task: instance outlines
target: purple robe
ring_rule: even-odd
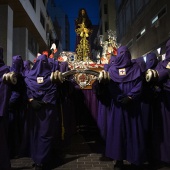
[[[59,70],[59,62],[53,58],[48,58],[48,61],[51,67],[51,71],[53,72],[57,70]]]
[[[71,142],[71,138],[72,136],[76,131],[76,126],[75,111],[75,107],[73,103],[74,99],[73,100],[74,85],[69,81],[65,81],[59,86],[58,87],[57,96],[58,101],[57,99],[58,110],[60,111],[60,123],[61,131],[60,136],[62,145],[67,145]],[[69,70],[68,63],[69,62],[59,62],[59,71],[61,72],[65,72]]]
[[[95,94],[93,90],[91,89],[86,89],[82,90],[83,93],[85,98],[84,99],[84,103],[87,108],[87,112],[88,110],[87,115],[89,111],[89,121],[90,125],[93,125],[91,126],[95,125],[96,121],[97,122],[98,113],[97,109],[98,111],[98,99],[97,99]],[[90,122],[91,120],[91,124]]]
[[[158,110],[158,104],[157,104],[159,96],[159,86],[158,86],[153,82],[146,82],[145,77],[145,73],[144,71],[143,86],[141,100],[142,119],[145,134],[146,142],[147,156],[148,161],[154,160],[153,159],[153,138],[153,127],[154,115],[156,115]],[[146,56],[146,69],[154,69],[158,63],[158,60],[155,53],[148,53]]]
[[[17,78],[17,82],[15,85],[11,85],[12,89],[12,92],[9,103],[9,138],[10,154],[11,158],[12,158],[19,155],[22,138],[24,125],[25,120],[24,115],[25,117],[25,112],[27,104],[26,95],[26,86],[25,84],[23,71],[24,67],[22,57],[19,55],[12,57],[12,66],[10,67],[10,71],[12,71],[16,73]]]
[[[142,75],[141,71],[139,67],[136,63],[131,63],[131,56],[127,46],[123,46],[118,49],[118,54],[113,64],[109,69],[109,73],[114,85],[115,86],[110,86],[109,90],[112,95],[112,100],[110,112],[110,118],[107,123],[108,123],[108,128],[106,142],[106,156],[111,158],[115,160],[127,160],[128,162],[139,165],[145,161],[145,143],[144,134],[141,116],[141,111],[140,98],[142,87],[142,79],[141,75]],[[131,97],[131,101],[128,103],[122,103],[122,99],[128,96]]]
[[[109,92],[108,93],[108,88],[104,85],[101,83],[97,83],[99,84],[95,84],[94,86],[98,86],[98,91],[100,91],[100,92],[101,93],[97,94],[98,92],[96,92],[96,93],[98,100],[98,107],[97,124],[98,128],[100,132],[101,137],[105,140],[106,139],[107,131],[107,122],[110,118],[110,113],[109,115],[110,109],[111,99],[108,94]],[[116,56],[112,56],[109,62],[109,64],[105,64],[104,66],[104,70],[107,71],[108,71],[110,67],[111,67],[114,62],[116,58]]]
[[[160,85],[162,88],[162,90],[159,97],[159,101],[158,105],[160,105],[159,109],[156,115],[154,115],[154,144],[153,142],[154,148],[154,153],[155,159],[168,163],[170,163],[170,130],[169,132],[170,126],[170,80],[168,74],[169,70],[170,54],[170,40],[168,40],[166,44],[166,51],[165,60],[164,60],[160,62],[159,63],[155,69],[159,72],[157,73],[165,73],[160,75],[160,76],[163,75],[161,79],[161,81],[159,81]]]
[[[51,72],[51,66],[48,61],[47,57],[44,55],[40,55],[37,59],[34,65],[26,77],[25,80],[27,87],[27,91],[28,99],[32,99],[36,101],[40,101],[43,103],[40,109],[38,110],[34,110],[30,102],[30,104],[28,110],[29,113],[32,121],[30,126],[31,142],[31,156],[33,160],[36,164],[50,165],[49,161],[51,160],[52,156],[52,152],[54,149],[54,145],[56,142],[57,131],[58,123],[58,111],[56,105],[56,100],[57,96],[56,94],[57,90],[57,86],[51,82],[50,78]]]
[[[0,97],[0,169],[6,170],[10,170],[10,163],[9,150],[7,142],[8,123],[7,114],[8,110],[8,106],[11,90],[9,85],[3,83],[2,78],[3,74],[8,73],[9,71],[9,67],[8,67],[4,64],[3,57],[3,49],[4,48],[0,47],[0,92],[1,90]]]
[[[146,56],[146,69],[153,69],[157,66],[158,62],[159,62],[157,57],[155,53],[148,53]]]
[[[31,66],[31,62],[29,60],[25,60],[27,61],[24,61],[24,67],[23,71],[24,77],[27,73],[28,75],[29,70],[30,72]]]
[[[132,62],[136,62],[139,66],[140,67],[142,72],[145,72],[147,68],[146,69],[146,64],[144,60],[144,57],[142,56],[136,59],[132,59]]]

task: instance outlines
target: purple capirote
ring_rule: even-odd
[[[45,102],[43,106],[41,107],[39,111],[35,111],[34,109],[29,106],[28,111],[31,117],[30,133],[31,135],[31,156],[33,160],[36,164],[50,165],[49,162],[51,159],[52,150],[54,149],[54,145],[56,142],[56,136],[58,124],[58,111],[56,106],[57,94],[56,96],[57,89],[57,85],[52,83],[50,79],[51,71],[51,67],[46,56],[44,55],[40,55],[37,59],[33,67],[26,76],[25,81],[27,85],[27,92],[28,98]],[[39,77],[41,81],[39,83],[38,79]]]
[[[131,62],[131,55],[127,47],[126,46],[122,46],[118,48],[118,53],[115,59],[113,64],[111,66],[108,71],[111,79],[116,82],[128,82],[129,80],[133,80],[140,76],[141,74],[141,72],[137,63],[135,63]],[[124,72],[120,77],[120,72],[122,71]]]
[[[159,104],[159,112],[155,115],[154,116],[154,132],[153,130],[154,138],[154,153],[155,159],[168,163],[170,163],[170,130],[169,132],[170,124],[170,83],[169,74],[170,54],[170,40],[168,40],[166,44],[166,47],[165,60],[159,62],[156,68],[154,68],[158,71],[159,77],[159,83],[162,88],[161,87],[162,90],[158,99],[159,99],[159,103],[157,105]]]
[[[107,119],[107,124],[106,149],[106,153],[105,151],[106,156],[111,158],[114,160],[126,160],[131,163],[138,165],[143,163],[146,159],[145,144],[144,131],[141,116],[141,111],[140,98],[142,87],[142,74],[139,66],[135,63],[131,63],[131,54],[126,46],[123,46],[118,49],[118,54],[112,66],[108,69],[113,84],[109,88],[109,94],[112,98],[111,103],[109,114],[109,119]],[[122,104],[120,99],[128,96],[131,97],[131,102],[126,104]],[[123,69],[126,70],[126,74],[119,74],[119,69]]]

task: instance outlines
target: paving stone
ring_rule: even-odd
[[[88,134],[83,134],[79,133],[74,135],[69,146],[68,145],[67,149],[63,150],[63,155],[64,155],[62,159],[52,170],[114,170],[114,166],[115,162],[111,160],[111,159],[104,156],[104,147],[102,142],[100,145],[100,142],[96,140],[95,142],[96,135],[93,139],[91,134],[88,140]],[[33,163],[33,161],[29,158],[19,158],[17,159],[11,159],[12,170],[34,170]],[[125,166],[124,170],[130,170],[130,164],[126,161],[124,161]],[[163,166],[156,170],[170,170],[170,167],[166,166]],[[143,170],[148,170],[146,164],[146,168]]]

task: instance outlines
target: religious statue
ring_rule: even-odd
[[[92,24],[89,18],[85,9],[83,8],[79,10],[79,14],[77,19],[75,21],[75,27],[76,27],[75,31],[77,35],[76,42],[76,51],[78,58],[79,61],[85,61],[89,60],[90,48],[89,38],[92,32]]]

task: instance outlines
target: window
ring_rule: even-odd
[[[104,14],[107,14],[108,12],[107,4],[104,4]]]
[[[156,21],[157,21],[166,14],[167,8],[165,7],[167,6],[163,7],[159,13],[151,20],[151,23],[152,25],[156,23]]]
[[[138,33],[136,37],[137,39],[137,40],[143,36],[146,31],[145,27],[144,29],[141,30],[139,34]]]
[[[45,19],[41,11],[40,13],[40,21],[43,27],[44,29],[45,27]]]
[[[133,39],[131,39],[127,44],[126,46],[129,48],[133,45]]]
[[[36,57],[38,49],[37,44],[37,43],[30,33],[28,35],[28,48]]]
[[[30,2],[33,8],[36,9],[36,0],[30,0]]]

